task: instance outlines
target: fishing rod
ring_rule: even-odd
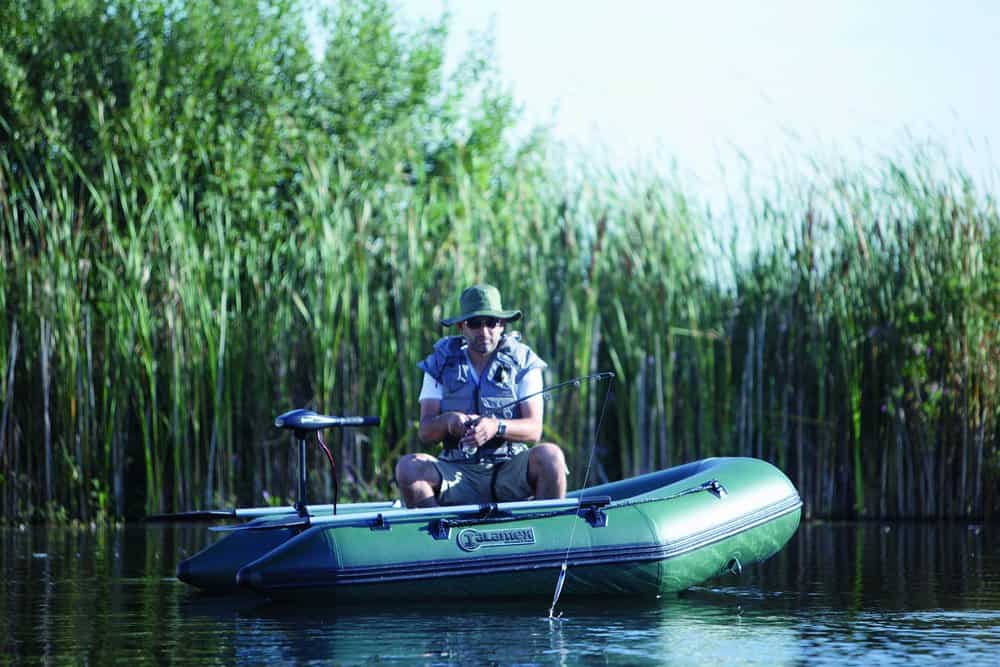
[[[327,428],[377,426],[380,422],[379,417],[363,416],[339,417],[318,414],[312,410],[298,409],[279,415],[274,421],[275,428],[293,431],[298,449],[299,469],[297,502],[291,507],[272,507],[262,508],[201,510],[148,516],[146,521],[173,521],[233,519],[254,519],[279,515],[294,514],[299,516],[289,518],[289,526],[309,525],[308,516],[317,511],[332,511],[336,516],[339,491],[336,476],[336,466],[332,454],[321,436],[320,431]],[[306,505],[306,443],[309,433],[314,433],[333,471],[334,503],[327,505]],[[516,406],[535,397],[548,395],[570,387],[578,387],[585,383],[614,378],[615,373],[606,371],[575,378],[552,385],[490,410],[485,414],[465,423],[466,427],[476,426],[480,420]],[[371,505],[372,510],[390,509],[393,503],[361,503],[357,506]],[[282,522],[269,527],[281,527],[287,525]]]
[[[299,446],[299,478],[298,499],[294,507],[298,514],[308,522],[309,511],[305,501],[306,493],[306,437],[309,432],[315,432],[318,442],[333,470],[334,497],[333,514],[337,515],[337,499],[339,492],[334,458],[319,432],[325,428],[351,426],[377,426],[380,422],[379,417],[334,417],[318,414],[310,410],[298,409],[279,415],[275,420],[275,427],[293,430]],[[575,378],[550,386],[490,410],[488,414],[479,416],[465,423],[466,428],[474,426],[485,417],[492,417],[500,412],[514,407],[532,398],[550,394],[572,386],[577,388],[586,382],[615,378],[614,372],[605,371]]]
[[[333,514],[337,515],[337,498],[339,494],[339,486],[337,482],[336,467],[332,454],[322,438],[320,431],[331,427],[358,426],[376,426],[380,424],[379,417],[335,417],[318,414],[310,410],[298,409],[279,415],[275,420],[275,427],[293,431],[299,448],[299,473],[298,500],[294,507],[295,511],[308,522],[309,512],[305,501],[307,481],[306,472],[306,440],[308,433],[315,432],[319,444],[333,469],[334,501],[332,505]],[[491,410],[489,414],[480,416],[465,423],[466,427],[475,426],[483,417],[491,417],[499,412],[512,408],[529,399],[559,391],[571,386],[579,387],[586,382],[615,378],[615,373],[606,371],[571,379],[545,388]]]
[[[315,431],[320,444],[335,471],[336,469],[329,450],[321,439],[319,430],[335,426],[365,426],[378,425],[379,421],[377,417],[331,417],[317,414],[308,410],[295,410],[279,416],[275,421],[275,427],[293,430],[299,445],[300,463],[299,497],[305,499],[305,441],[308,432]],[[587,382],[609,379],[616,377],[613,372],[600,372],[575,378],[549,386],[491,410],[487,413],[465,423],[466,427],[473,426],[485,417],[491,417],[498,412],[514,407],[523,402],[542,395],[547,395],[573,386],[578,387]],[[315,523],[323,523],[323,519],[312,519],[308,507],[303,508],[303,502],[298,502],[291,510],[283,509],[282,514],[298,513],[284,520],[260,525],[245,525],[226,528],[220,527],[212,529],[218,531],[247,530],[266,530],[280,528],[306,527]],[[333,506],[322,506],[323,508],[332,507],[334,518],[337,514],[336,496],[338,490],[334,471],[335,497]],[[371,511],[378,512],[387,509],[371,502]],[[418,511],[414,509],[405,509],[411,513]]]
[[[477,425],[483,418],[492,417],[503,411],[514,407],[528,400],[536,397],[550,394],[569,387],[580,387],[584,382],[596,381],[615,378],[615,373],[608,371],[595,373],[585,376],[575,378],[546,387],[540,390],[508,403],[492,409],[488,411],[488,414],[478,416],[464,423],[464,426],[468,428]]]

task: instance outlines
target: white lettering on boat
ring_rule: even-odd
[[[458,532],[457,541],[458,546],[466,551],[474,551],[482,547],[502,547],[535,544],[535,536],[532,526],[527,528],[482,531],[468,528]]]

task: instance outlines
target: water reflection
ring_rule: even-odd
[[[195,597],[184,602],[185,614],[217,629],[227,628],[232,652],[223,659],[244,663],[295,664],[330,661],[340,664],[382,662],[479,664],[484,663],[517,664],[641,664],[645,662],[702,663],[706,660],[725,663],[743,654],[745,663],[787,664],[795,661],[798,636],[792,618],[768,619],[764,623],[747,622],[728,596],[703,599],[674,599],[641,603],[620,600],[604,605],[577,603],[565,606],[561,620],[547,619],[544,601],[537,604],[451,605],[409,604],[390,607],[302,608]]]
[[[916,661],[994,659],[1000,649],[1000,545],[995,527],[922,524],[811,524],[802,526],[789,546],[764,565],[664,600],[561,601],[562,620],[547,619],[547,599],[517,604],[417,604],[335,607],[318,600],[311,606],[268,603],[252,596],[230,598],[199,595],[173,578],[176,563],[214,538],[201,526],[130,526],[124,529],[0,529],[0,620],[5,654],[14,661],[180,663],[356,664],[374,662],[433,664],[479,663],[520,664],[768,663],[871,661],[900,664]]]

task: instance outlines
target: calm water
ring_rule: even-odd
[[[764,564],[665,600],[622,600],[561,603],[562,621],[548,621],[546,602],[514,605],[419,605],[335,608],[275,605],[248,598],[234,600],[201,596],[173,578],[176,562],[211,539],[204,526],[130,526],[122,530],[0,529],[0,631],[3,647],[0,663],[181,664],[582,664],[882,664],[947,663],[1000,664],[1000,526],[907,524],[813,524],[802,526],[785,550]]]

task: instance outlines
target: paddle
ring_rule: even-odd
[[[372,525],[388,526],[390,521],[397,522],[410,522],[452,516],[488,516],[507,517],[516,512],[535,512],[547,510],[571,510],[575,508],[587,509],[603,507],[611,503],[611,498],[607,496],[593,497],[519,501],[491,504],[477,504],[420,508],[404,508],[379,511],[358,512],[350,514],[298,517],[284,521],[228,526],[213,526],[208,529],[215,532],[231,532],[247,530],[265,530],[295,527],[317,526]]]
[[[291,506],[264,506],[260,507],[204,510],[196,510],[171,513],[158,514],[147,516],[144,520],[149,522],[190,521],[207,521],[225,519],[247,520],[289,514],[297,514],[298,510]],[[381,501],[347,504],[338,506],[340,512],[346,512],[371,511],[396,508],[402,506],[396,501]],[[332,513],[334,504],[320,504],[318,505],[308,505],[307,509],[310,514]]]
[[[236,509],[230,509],[228,510],[220,509],[218,510],[196,510],[173,513],[157,514],[147,516],[144,520],[148,522],[189,521],[203,521],[223,519],[232,519],[236,518]],[[294,512],[294,509],[288,510]]]
[[[296,514],[286,519],[278,521],[270,521],[266,523],[256,524],[245,524],[225,526],[212,526],[208,529],[213,532],[233,532],[247,530],[271,530],[289,528],[308,527],[310,523],[309,517],[302,517]]]

